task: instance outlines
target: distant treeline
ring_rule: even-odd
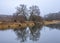
[[[50,13],[44,16],[44,20],[49,20],[47,21],[54,20],[60,20],[60,12],[56,13]]]

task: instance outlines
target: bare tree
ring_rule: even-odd
[[[42,20],[42,19],[40,15],[40,10],[38,6],[34,6],[30,7],[30,16],[29,20],[32,21],[37,22],[41,22]]]
[[[20,15],[28,16],[26,15],[28,15],[27,10],[28,12],[26,5],[21,4],[20,6],[16,8],[17,10],[16,14],[19,16]]]
[[[27,10],[27,9],[26,5],[21,4],[20,6],[15,9],[17,9],[16,13],[13,14],[13,20],[16,21],[22,21],[22,22],[28,19],[27,18],[26,16],[28,15]]]
[[[39,17],[40,13],[40,10],[38,6],[33,6],[31,7],[30,8],[30,14],[33,15],[38,15]]]

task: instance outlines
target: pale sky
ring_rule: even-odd
[[[43,16],[49,13],[53,13],[58,12],[60,11],[60,0],[0,0],[0,14],[6,14],[10,15],[11,13],[11,15],[17,10],[15,8],[21,4],[24,4],[28,6],[26,7],[31,7],[29,6],[35,5],[39,6],[42,17]]]

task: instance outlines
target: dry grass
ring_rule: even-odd
[[[44,21],[44,25],[55,24],[60,23],[60,20],[55,20],[51,21]]]
[[[21,28],[24,27],[22,28],[29,26],[27,27],[31,27],[35,25],[33,21],[26,21],[25,23],[13,22],[4,22],[6,23],[0,22],[0,30],[9,29],[9,28],[13,29],[17,28]],[[52,21],[44,21],[44,25],[55,24],[60,23],[60,21],[54,21],[56,20]],[[40,24],[41,24],[41,22],[37,22]]]
[[[0,30],[3,29],[5,29],[12,28],[12,29],[25,27],[29,26],[30,27],[36,25],[32,22],[28,22],[22,23],[10,22],[6,23],[8,22],[2,23],[1,21],[0,26]]]

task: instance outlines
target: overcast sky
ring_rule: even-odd
[[[60,0],[0,0],[0,14],[9,14],[7,15],[11,14],[12,15],[15,11],[17,9],[14,9],[18,6],[20,5],[18,4],[24,4],[28,6],[28,7],[34,5],[35,5],[39,6],[41,13],[42,16],[49,13],[58,12],[60,11]]]

